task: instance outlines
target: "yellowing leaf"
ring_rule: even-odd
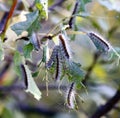
[[[101,67],[103,66],[97,65],[96,65],[93,70],[93,73],[98,77],[103,79],[107,77],[105,76],[107,76],[105,70]]]
[[[32,76],[31,72],[27,66],[25,65],[24,65],[27,76],[28,82],[28,87],[26,91],[27,92],[29,92],[34,95],[34,96],[38,101],[41,97],[41,93],[34,80]]]
[[[46,13],[46,20],[48,17],[48,0],[40,0],[40,1],[43,6]]]
[[[53,42],[56,44],[54,45],[59,45],[59,41],[58,36],[54,37],[53,38]]]
[[[37,9],[40,11],[40,15],[43,19],[44,18],[48,19],[48,0],[36,0],[36,5]]]

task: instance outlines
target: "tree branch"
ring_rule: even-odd
[[[100,53],[96,52],[94,55],[93,63],[91,65],[88,69],[88,70],[83,81],[81,82],[85,85],[87,80],[92,72],[92,71],[94,68],[96,64],[98,59],[99,59],[100,55]]]
[[[25,85],[24,85],[20,84],[22,85],[18,85],[4,86],[0,86],[0,91],[5,92],[16,91],[20,91],[18,90],[22,91],[20,90],[25,90],[26,86],[25,88]],[[48,85],[48,89],[51,90],[57,90],[58,89],[58,85]],[[41,84],[43,85],[38,85],[38,88],[43,91],[44,90],[46,90],[46,85],[45,85]],[[61,85],[60,88],[62,90],[66,90],[68,86],[66,85]]]
[[[17,104],[15,107],[25,113],[30,114],[40,114],[48,117],[52,117],[58,113],[60,112],[57,111],[52,109],[44,108],[46,107],[35,106],[31,106],[26,104],[20,103],[22,104]]]
[[[6,17],[5,18],[7,19],[4,19],[4,28],[3,26],[0,32],[0,34],[3,33],[7,32],[6,31],[7,26],[11,17],[12,17],[14,10],[17,4],[17,0],[13,0],[13,3],[10,9],[9,14],[8,12]]]
[[[120,90],[117,90],[117,91],[113,97],[104,105],[99,107],[96,111],[90,118],[100,118],[100,117],[105,115],[111,110],[112,110],[113,107],[114,109],[115,103],[116,105],[118,101],[119,103],[120,97]]]

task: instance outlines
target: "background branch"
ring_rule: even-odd
[[[15,107],[25,113],[30,114],[38,114],[43,115],[48,117],[52,117],[58,113],[60,113],[58,111],[51,109],[47,108],[40,106],[42,107],[38,106],[31,106],[26,104],[20,103],[22,104],[17,104]]]
[[[4,27],[3,25],[2,29],[0,29],[1,30],[0,33],[1,35],[1,33],[5,33],[10,19],[12,16],[15,8],[17,4],[17,0],[13,0],[13,3],[10,9],[9,13],[7,13],[7,15],[5,19],[4,20]]]
[[[20,84],[22,85],[18,85],[4,86],[0,86],[0,91],[5,92],[16,91],[19,90],[17,91],[21,90],[25,90],[26,86],[25,88],[25,85]],[[48,85],[48,89],[51,90],[57,90],[58,89],[58,85],[53,85],[55,84],[51,85]],[[38,88],[41,90],[46,90],[46,85],[41,84],[43,85],[38,85]],[[60,88],[62,90],[66,90],[68,86],[69,85],[61,85]]]
[[[94,57],[93,61],[91,65],[88,69],[84,79],[82,82],[85,86],[86,82],[90,76],[90,75],[92,72],[92,71],[94,68],[100,56],[100,53],[96,52],[94,55]]]
[[[117,104],[118,101],[119,103],[120,97],[120,90],[117,90],[117,91],[113,97],[109,100],[108,101],[105,105],[99,107],[95,112],[90,118],[100,118],[100,117],[105,115],[111,110],[114,108],[115,104]]]

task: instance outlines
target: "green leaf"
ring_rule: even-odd
[[[22,61],[22,57],[20,53],[21,52],[15,51],[13,59],[14,60],[14,64],[18,66],[19,65],[20,65]]]
[[[2,41],[0,41],[0,60],[2,61],[4,58],[4,54],[2,45],[3,45]]]
[[[23,51],[25,58],[30,58],[31,57],[31,53],[33,49],[33,45],[30,43],[26,45],[25,45],[23,49]]]
[[[13,59],[14,61],[14,69],[17,75],[21,78],[21,70],[20,66],[22,62],[22,57],[20,53],[21,52],[15,51]]]
[[[34,80],[32,76],[31,72],[28,67],[29,66],[24,65],[27,76],[28,82],[28,87],[26,91],[27,92],[29,92],[34,95],[34,96],[38,101],[41,97],[41,93]]]
[[[9,109],[5,108],[4,109],[2,113],[1,118],[13,118],[14,117],[13,114],[14,116],[13,111],[12,113]]]
[[[71,78],[69,78],[74,80],[71,80],[77,83],[79,82],[80,83],[83,79],[85,75],[85,71],[80,68],[80,64],[78,63],[73,62],[71,61],[67,61],[67,68],[68,74],[69,74]]]
[[[80,7],[79,12],[84,12],[85,10],[85,5],[93,0],[79,0],[80,4]]]
[[[46,18],[47,20],[48,16],[48,0],[38,0],[40,1],[36,0],[36,3],[35,1],[37,9],[40,11],[40,15],[42,18]]]
[[[37,77],[39,73],[39,71],[35,71],[37,72],[32,73],[32,77]]]
[[[48,46],[45,45],[43,48],[43,56],[42,60],[45,64],[48,60],[49,54],[49,50]]]
[[[116,53],[112,50],[110,50],[108,54],[110,55],[107,55],[111,58],[109,59],[116,59],[117,57]],[[120,56],[120,48],[118,47],[114,47],[114,49]]]
[[[20,34],[24,31],[27,31],[29,36],[30,35],[31,35],[33,31],[39,30],[38,29],[40,25],[39,22],[39,15],[38,11],[33,11],[35,12],[32,12],[26,15],[27,20],[22,22],[17,23],[12,26],[11,27],[12,30],[16,32],[15,33],[18,35],[22,35]]]

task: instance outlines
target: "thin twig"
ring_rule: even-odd
[[[24,90],[26,89],[25,85],[13,85],[9,86],[0,86],[0,91],[5,92],[16,91],[18,91],[21,90],[19,91]],[[53,85],[55,84],[51,85],[48,85],[48,89],[51,90],[57,90],[58,89],[58,85]],[[38,87],[41,91],[46,90],[46,85],[38,85]],[[60,88],[62,90],[66,90],[68,86],[69,85],[61,85]]]
[[[0,22],[0,35],[3,31],[6,23],[7,18],[9,13],[7,12],[5,12]]]
[[[5,33],[7,28],[7,26],[11,17],[12,17],[14,10],[17,4],[17,0],[13,0],[13,3],[11,7],[8,15],[5,22],[4,27],[2,32],[1,30],[1,33]]]
[[[91,65],[88,69],[88,70],[83,81],[82,82],[85,86],[86,82],[90,76],[90,75],[92,72],[92,71],[94,68],[100,56],[100,53],[96,52],[94,55],[93,63]]]

